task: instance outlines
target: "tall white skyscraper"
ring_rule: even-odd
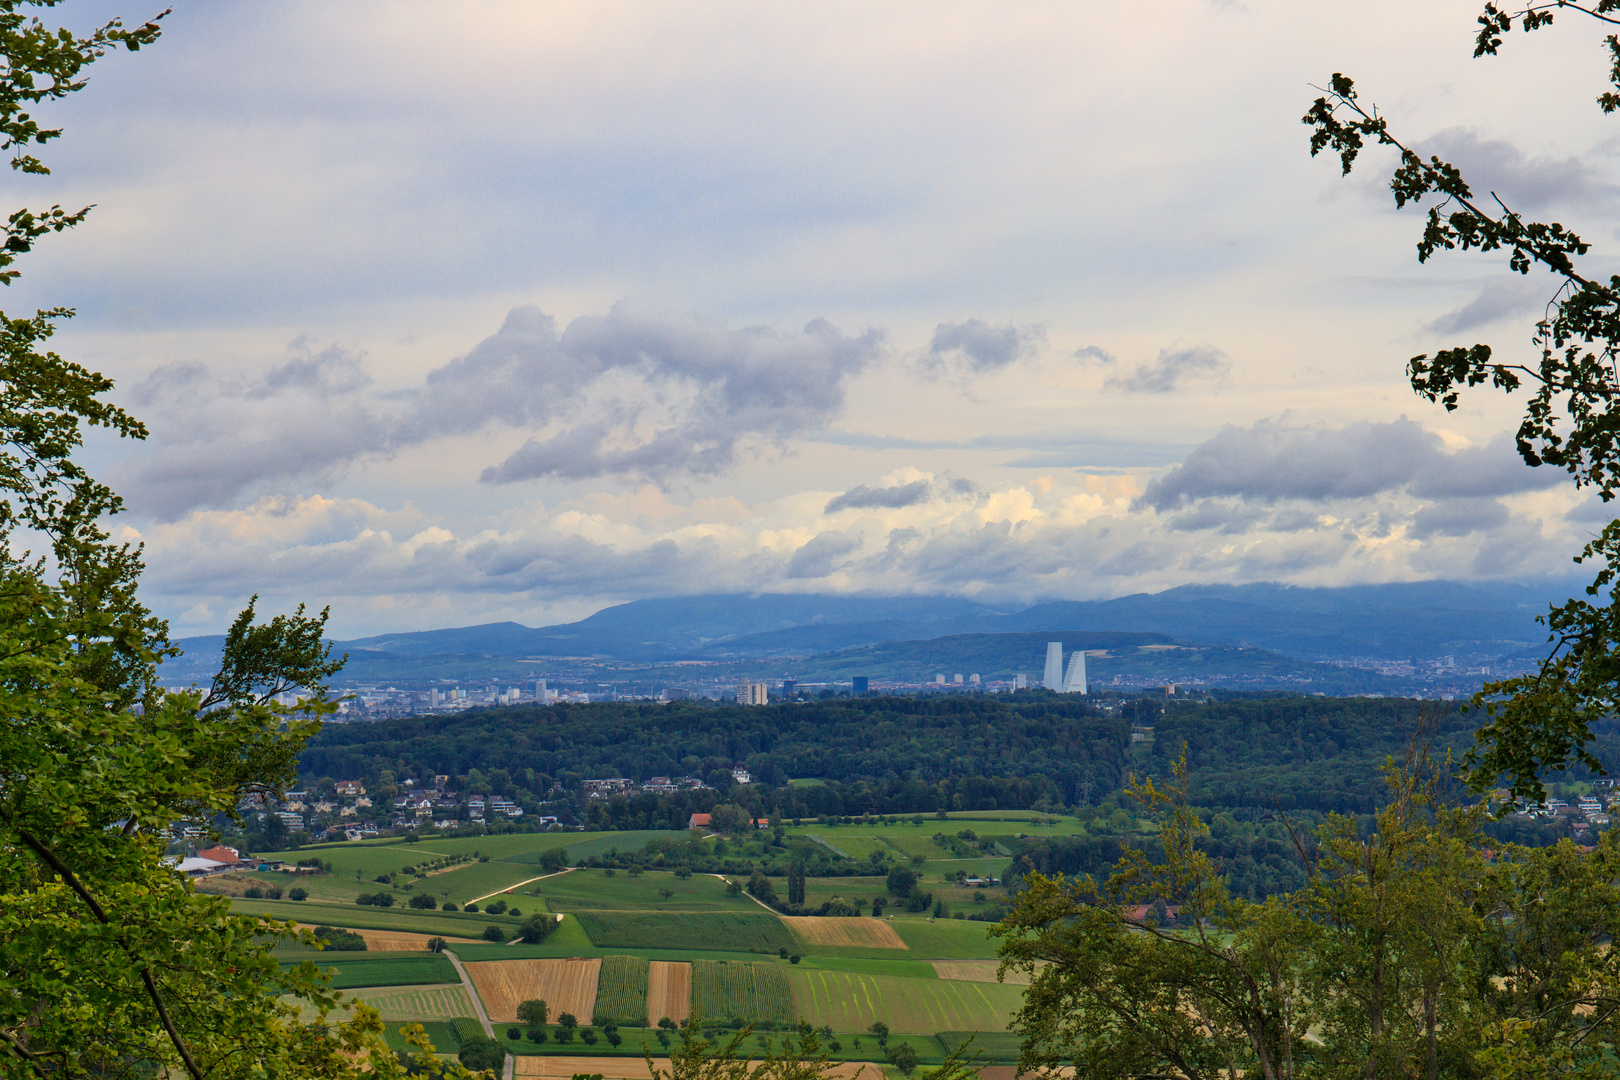
[[[1014,690],[1022,690],[1028,688],[1028,676],[1022,672],[1015,675],[1014,686]]]
[[[1063,692],[1079,693],[1083,695],[1088,693],[1085,653],[1077,650],[1072,655],[1064,682]]]
[[[1056,691],[1062,691],[1063,673],[1062,642],[1050,642],[1047,647],[1047,651],[1043,684],[1046,688]]]

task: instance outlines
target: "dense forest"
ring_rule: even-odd
[[[654,776],[701,776],[719,792],[626,799],[603,809],[610,827],[656,827],[727,793],[732,766],[745,766],[755,778],[749,795],[758,809],[789,817],[1089,806],[1120,790],[1130,773],[1161,775],[1185,745],[1197,803],[1211,808],[1369,813],[1382,801],[1381,766],[1402,751],[1421,724],[1433,730],[1438,750],[1459,752],[1471,742],[1475,721],[1450,704],[1398,699],[1236,696],[1198,702],[1166,702],[1159,698],[1075,699],[1038,691],[1016,695],[840,699],[759,707],[716,706],[705,703],[610,703],[493,709],[326,727],[306,748],[300,766],[304,779],[461,776],[476,768],[518,797],[544,798],[593,778],[622,776],[641,783]],[[1613,730],[1599,733],[1598,756],[1613,758],[1620,741]],[[789,779],[820,779],[819,785],[788,786]]]

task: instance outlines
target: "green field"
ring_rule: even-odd
[[[962,920],[938,920],[896,917],[889,922],[908,946],[913,959],[991,959],[997,956],[998,943],[987,936],[991,923]]]
[[[621,870],[609,876],[602,870],[581,870],[545,879],[520,891],[541,897],[552,912],[599,910],[668,911],[673,912],[759,911],[757,905],[747,897],[729,895],[724,881],[712,875],[700,874],[682,879],[669,872],[647,872],[634,877]],[[672,893],[668,899],[661,896],[664,889]]]
[[[441,955],[426,953],[395,952],[372,954],[361,952],[334,952],[315,955],[308,957],[319,966],[334,971],[332,985],[338,989],[399,986],[419,984],[459,983],[459,977],[450,961]],[[284,965],[297,964],[299,960],[287,960]]]
[[[1020,987],[945,979],[927,980],[821,969],[792,968],[788,970],[797,1015],[817,1026],[828,1025],[837,1031],[861,1031],[881,1019],[896,1033],[930,1033],[942,1031],[1004,1031],[1013,1013],[1022,1006],[1022,991]]]
[[[444,1021],[419,1021],[432,1045],[437,1055],[455,1055],[461,1046],[453,1025]],[[402,1024],[395,1022],[385,1024],[384,1038],[389,1048],[398,1053],[416,1052],[407,1043],[400,1029]]]
[[[768,963],[729,963],[698,960],[692,963],[691,1003],[693,1015],[708,1020],[740,1020],[791,1023],[795,1018],[793,993],[783,965]]]
[[[777,953],[779,949],[797,950],[798,944],[778,917],[757,909],[753,912],[689,913],[672,917],[658,912],[617,912],[583,911],[574,914],[593,944],[600,949],[723,950],[728,951]]]
[[[625,956],[611,956],[603,959],[600,969],[593,1024],[609,1020],[621,1025],[641,1027],[647,1025],[646,1002],[648,974],[648,963],[644,958]]]

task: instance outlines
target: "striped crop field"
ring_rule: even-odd
[[[599,1024],[609,1020],[624,1026],[647,1026],[647,997],[649,985],[649,965],[647,959],[625,956],[612,956],[603,958],[599,974],[593,1021]]]
[[[864,917],[784,917],[783,922],[807,945],[807,951],[814,951],[815,946],[849,947],[905,950],[909,947],[889,924],[879,919]]]
[[[447,1020],[460,1016],[471,1017],[474,1011],[461,982],[442,985],[372,987],[344,993],[343,1000],[348,1003],[359,999],[376,1008],[385,1020],[412,1021]],[[302,1004],[300,1022],[312,1022],[317,1014],[312,1006]],[[341,1008],[328,1015],[330,1019],[347,1019],[353,1014],[350,1008]]]
[[[566,1012],[572,1014],[583,1023],[592,1017],[597,993],[597,981],[601,961],[596,959],[525,959],[466,963],[465,967],[479,994],[492,1021],[500,1023],[515,1023],[517,1006],[525,1000],[536,999],[547,1001],[552,1018]]]
[[[678,1024],[683,1024],[691,1014],[691,964],[682,962],[652,961],[649,964],[646,997],[647,1019],[654,1024],[665,1017]]]
[[[748,912],[691,912],[675,916],[660,912],[582,911],[573,914],[597,949],[670,949],[776,953],[783,948],[793,950],[800,947],[777,916],[760,910]]]
[[[942,1031],[1004,1031],[1012,1016],[1023,1003],[1021,987],[954,979],[923,979],[822,969],[794,969],[789,973],[796,1015],[819,1027],[826,1024],[837,1031],[863,1031],[876,1021],[884,1021],[896,1033],[930,1034]]]
[[[795,1018],[794,997],[784,969],[779,964],[761,963],[736,963],[696,960],[692,964],[691,1013],[701,1018],[715,1020],[735,1018],[752,1021],[790,1022]]]

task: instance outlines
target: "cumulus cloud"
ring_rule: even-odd
[[[929,345],[929,359],[938,364],[953,356],[961,358],[971,369],[982,372],[1002,369],[1017,361],[1032,356],[1045,339],[1044,330],[1038,327],[1022,327],[1009,323],[995,327],[977,318],[960,323],[939,323]]]
[[[645,477],[663,483],[680,476],[711,477],[732,467],[747,447],[767,447],[824,425],[843,409],[848,382],[882,356],[884,335],[876,329],[850,336],[818,318],[794,334],[763,327],[732,329],[718,322],[619,304],[603,315],[578,317],[564,330],[536,307],[514,308],[497,331],[462,356],[430,372],[421,388],[387,399],[371,394],[360,354],[335,346],[318,349],[303,337],[291,344],[286,359],[255,380],[225,376],[197,362],[159,368],[135,388],[134,397],[152,419],[153,447],[123,464],[114,480],[135,509],[169,519],[196,507],[217,507],[289,481],[332,478],[357,461],[494,426],[536,432],[518,451],[481,472],[484,483],[507,483],[538,478]]]
[[[1142,362],[1106,380],[1106,389],[1128,392],[1167,393],[1174,391],[1187,381],[1202,378],[1218,378],[1230,372],[1231,361],[1225,352],[1212,346],[1204,345],[1178,349],[1163,348],[1154,360]]]
[[[1175,531],[1217,530],[1223,534],[1321,532],[1325,519],[1316,504],[1339,507],[1334,513],[1356,515],[1356,533],[1367,539],[1386,537],[1402,524],[1413,541],[1462,536],[1502,528],[1510,518],[1501,497],[1546,489],[1565,480],[1557,470],[1524,466],[1509,434],[1473,447],[1447,451],[1439,437],[1404,418],[1390,423],[1358,423],[1335,429],[1262,423],[1249,428],[1228,427],[1193,450],[1182,464],[1154,479],[1134,505],[1170,513],[1165,523]]]
[[[828,531],[820,533],[795,551],[785,567],[784,576],[789,579],[808,579],[821,578],[833,573],[846,558],[860,547],[859,540],[842,533]]]

